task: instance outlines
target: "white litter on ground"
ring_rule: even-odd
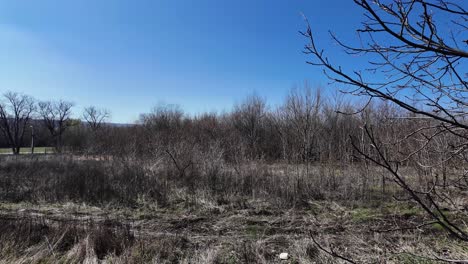
[[[288,260],[289,258],[289,254],[287,253],[281,253],[279,257],[280,257],[281,260]]]

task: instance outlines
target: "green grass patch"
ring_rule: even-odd
[[[249,225],[246,227],[246,231],[247,235],[248,235],[253,238],[256,239],[263,235],[265,231],[265,227],[263,226],[252,224],[253,225]]]
[[[439,224],[439,223],[436,223],[432,224],[433,231],[434,230],[439,231],[443,232],[441,231],[445,231],[445,230],[442,225]]]
[[[401,209],[397,211],[397,215],[398,214],[402,216],[407,216],[405,217],[421,215],[423,213],[422,209],[421,209],[417,207],[408,207],[406,208],[401,208]]]
[[[396,215],[408,218],[414,216],[419,216],[424,215],[424,211],[420,207],[405,203],[388,203],[382,208],[382,212],[386,214],[389,214]]]
[[[361,222],[359,223],[370,221],[375,219],[381,216],[380,211],[380,210],[373,208],[357,208],[351,211],[351,217],[354,223],[355,222]]]
[[[419,217],[424,215],[424,211],[420,208],[416,206],[410,204],[400,203],[385,203],[380,205],[380,207],[359,207],[355,208],[350,211],[352,221],[361,223],[379,219],[391,215],[396,216],[407,219],[413,217]]]

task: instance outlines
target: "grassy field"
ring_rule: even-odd
[[[381,175],[372,171],[366,181],[366,185],[362,185],[360,167],[321,167],[317,165],[305,172],[301,166],[282,164],[249,164],[232,170],[228,167],[209,173],[209,166],[194,172],[186,177],[180,176],[168,162],[155,166],[153,161],[113,159],[103,161],[92,158],[53,155],[39,156],[20,158],[0,157],[0,263],[227,263],[295,263],[346,263],[330,256],[321,247],[354,260],[358,263],[441,263],[437,258],[452,259],[468,259],[468,245],[453,238],[436,224],[416,205],[410,201],[398,201],[392,197],[405,198],[404,194],[388,185],[383,194],[378,186]],[[465,211],[447,207],[447,214],[453,217],[462,228],[467,228],[468,216]],[[278,257],[282,252],[289,253],[289,260],[283,261]],[[458,199],[467,199],[462,193]]]
[[[381,207],[355,208],[327,202],[317,202],[304,209],[282,210],[268,206],[259,201],[249,200],[246,208],[232,208],[228,205],[212,207],[197,206],[187,208],[158,208],[149,207],[136,209],[126,208],[114,209],[104,206],[93,206],[72,203],[58,204],[20,204],[0,203],[0,257],[6,261],[28,263],[100,263],[230,263],[343,263],[319,250],[315,241],[327,248],[363,263],[437,263],[432,254],[443,256],[447,252],[448,256],[461,259],[466,258],[467,246],[450,238],[435,225],[423,231],[415,229],[404,230],[414,222],[422,222],[426,220],[420,212],[411,207],[386,204]],[[371,229],[384,230],[396,221],[401,224],[402,231],[372,233]],[[281,261],[278,256],[283,252],[289,253],[290,261]]]
[[[52,147],[35,147],[34,152],[36,154],[48,154],[56,152],[54,151],[56,150]],[[9,148],[0,148],[0,154],[12,154],[12,150]],[[20,154],[29,154],[31,153],[31,149],[29,148],[21,148],[20,150]]]

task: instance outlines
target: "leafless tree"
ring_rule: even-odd
[[[101,128],[104,123],[105,122],[110,118],[110,114],[109,110],[96,108],[95,106],[91,106],[84,109],[83,116],[84,119],[93,132],[95,132]]]
[[[38,107],[40,115],[43,121],[45,126],[49,132],[52,138],[55,142],[57,152],[62,152],[62,138],[65,131],[72,125],[71,118],[71,110],[74,104],[73,103],[60,100],[56,102],[49,101],[43,102],[39,102]]]
[[[32,114],[35,110],[34,100],[29,96],[13,92],[8,92],[3,95],[3,99],[0,103],[0,129],[2,132],[12,150],[15,155],[20,153],[20,149],[23,143],[23,139],[31,119]]]
[[[337,92],[331,97],[325,99],[326,103],[323,106],[323,116],[322,124],[323,128],[319,136],[322,151],[321,160],[328,162],[339,162],[342,164],[350,163],[352,159],[352,150],[349,141],[349,133],[357,131],[359,121],[355,116],[343,115],[342,112],[352,112],[354,108],[352,104],[344,97],[342,93]]]
[[[280,156],[282,160],[286,161],[290,161],[290,157],[291,158],[289,154],[288,147],[290,145],[289,136],[290,133],[288,125],[288,121],[283,113],[282,109],[276,109],[275,112],[269,113],[268,118],[268,120],[271,125],[274,129],[274,131],[278,134],[279,140],[281,143],[281,154]]]
[[[286,100],[282,110],[286,120],[290,123],[289,128],[290,129],[289,133],[293,134],[294,140],[298,141],[297,148],[295,152],[301,154],[298,158],[302,161],[312,161],[312,159],[317,158],[317,145],[313,143],[316,139],[320,126],[320,114],[323,104],[320,88],[313,91],[306,82],[303,89],[292,89]]]
[[[259,148],[259,143],[262,137],[263,123],[266,116],[266,105],[265,100],[255,94],[246,98],[245,101],[240,104],[236,105],[232,116],[235,129],[246,139],[247,147],[249,150],[249,158],[258,158],[261,154]]]
[[[143,134],[145,141],[145,148],[152,159],[156,162],[162,159],[168,161],[168,164],[172,164],[172,168],[176,171],[180,179],[185,179],[194,164],[195,153],[198,146],[197,141],[192,130],[191,120],[185,117],[184,112],[176,105],[170,105],[162,104],[155,107],[150,113],[141,115],[140,122],[144,131]]]
[[[465,1],[429,0],[354,0],[355,4],[363,10],[366,18],[361,29],[357,30],[361,45],[357,46],[346,44],[333,34],[330,36],[350,55],[360,55],[368,60],[367,69],[346,69],[332,62],[318,46],[310,25],[303,34],[310,41],[305,47],[305,52],[313,57],[309,63],[321,67],[331,80],[347,88],[348,93],[369,98],[369,100],[380,99],[391,102],[409,113],[405,118],[414,127],[397,141],[386,139],[369,124],[363,125],[363,130],[369,141],[370,150],[363,150],[359,145],[354,143],[355,148],[365,157],[385,169],[392,175],[393,181],[406,191],[410,198],[420,206],[441,226],[453,236],[468,242],[468,233],[458,226],[441,208],[447,206],[456,211],[466,205],[457,204],[451,200],[451,195],[455,192],[468,190],[467,170],[468,126],[466,119],[468,112],[468,87],[466,67],[468,37],[467,32],[468,11],[463,7]],[[429,171],[438,171],[442,165],[433,158],[434,145],[442,137],[453,137],[448,148],[443,149],[446,159],[442,162],[454,166],[453,174],[459,173],[459,177],[452,177],[451,189],[442,191],[434,181],[423,189],[414,187],[407,179],[412,175],[405,175],[399,168],[403,165],[414,164]]]
[[[146,147],[153,156],[166,150],[168,146],[177,141],[182,133],[182,128],[184,116],[184,112],[176,105],[171,105],[161,104],[153,108],[151,112],[140,116],[140,122],[144,130],[144,137],[147,142]]]

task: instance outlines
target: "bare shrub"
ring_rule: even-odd
[[[108,203],[117,205],[122,204],[131,205],[137,203],[142,196],[150,200],[154,200],[161,205],[165,205],[165,191],[157,178],[151,172],[137,164],[124,164],[117,162],[105,162],[89,160],[81,161],[58,158],[50,160],[43,160],[35,159],[4,163],[0,164],[1,184],[1,200],[14,202],[27,201],[66,202],[66,201],[83,202],[93,204],[104,204]]]

